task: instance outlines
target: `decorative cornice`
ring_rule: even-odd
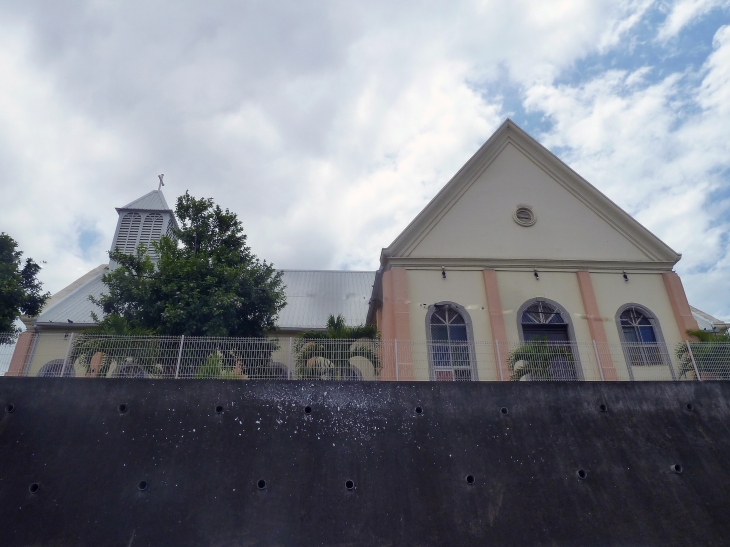
[[[439,270],[443,267],[454,270],[479,270],[488,269],[518,271],[532,271],[536,269],[544,271],[592,271],[645,272],[664,272],[671,271],[675,263],[670,261],[648,261],[644,262],[630,261],[571,260],[549,259],[494,259],[419,257],[386,257],[383,266],[385,270],[395,267],[403,267],[415,269],[430,269]]]

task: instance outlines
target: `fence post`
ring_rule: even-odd
[[[67,349],[61,371],[60,377],[63,377],[67,366],[69,354],[71,349],[74,336],[74,335],[73,331],[70,335],[69,343]]]
[[[175,374],[175,379],[179,379],[179,371],[181,363],[181,359],[183,347],[184,339],[185,335],[181,335],[181,339],[177,360]]]
[[[600,375],[601,381],[605,381],[604,375],[601,362],[597,348],[596,340],[592,340],[593,345],[595,354],[596,357]]]
[[[394,341],[395,368],[396,376],[396,381],[400,380],[399,379],[399,375],[398,356],[398,342],[396,338]]]
[[[495,340],[496,349],[497,353],[497,361],[498,359],[497,367],[499,371],[500,381],[504,381],[503,372],[501,364],[501,354],[500,349],[499,340]]]
[[[291,380],[292,374],[293,359],[292,348],[292,337],[289,337],[289,346],[288,365],[288,370],[287,379]]]
[[[689,341],[686,341],[686,345],[688,349],[689,355],[695,371],[697,380],[702,381],[701,377],[698,370]]]

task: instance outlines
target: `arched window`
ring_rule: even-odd
[[[67,363],[64,369],[64,359],[54,359],[44,364],[40,369],[37,374],[38,377],[59,377],[63,375],[63,377],[75,377],[75,370],[73,364]]]
[[[473,351],[470,343],[471,337],[471,324],[465,310],[456,304],[450,303],[442,303],[430,306],[427,318],[427,328],[430,344],[429,356],[431,365],[431,377],[437,381],[467,381],[476,380],[476,371],[474,367]]]
[[[570,342],[570,338],[569,325],[561,312],[558,308],[543,300],[538,300],[528,305],[523,311],[521,315],[521,323],[523,335],[523,339],[526,341],[537,339],[546,339],[551,342]]]
[[[513,368],[512,373],[521,379],[538,380],[575,380],[581,378],[582,373],[579,364],[578,353],[572,344],[574,337],[568,313],[555,303],[542,299],[534,299],[523,304],[518,313],[518,325],[522,336],[523,344],[518,348],[510,353]]]
[[[648,310],[635,305],[629,305],[619,310],[617,319],[624,344],[626,356],[631,366],[662,365],[666,364],[664,359],[660,335],[657,321]]]

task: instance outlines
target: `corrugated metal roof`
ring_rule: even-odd
[[[697,320],[700,330],[713,331],[719,329],[725,328],[726,323],[721,320],[710,315],[692,306],[690,306],[693,317]]]
[[[37,323],[67,323],[69,319],[74,323],[94,323],[91,313],[93,310],[99,317],[103,315],[101,309],[88,300],[89,294],[97,298],[106,290],[106,286],[102,283],[101,278],[106,269],[102,269],[80,286],[55,302],[41,313],[36,320]]]
[[[161,210],[168,211],[170,210],[161,191],[156,190],[148,193],[123,207],[116,209],[119,210],[129,209],[146,210]]]
[[[347,325],[359,325],[365,323],[371,294],[376,272],[348,271],[340,271],[282,270],[284,284],[286,285],[287,305],[280,313],[278,324],[280,328],[312,329],[325,327],[329,315],[343,314]]]
[[[278,327],[284,329],[311,329],[324,328],[329,315],[343,314],[348,325],[357,325],[365,323],[375,272],[282,270],[287,300],[287,305],[279,314]],[[69,319],[75,323],[92,323],[91,311],[101,316],[101,310],[87,299],[90,294],[97,298],[106,290],[106,286],[100,281],[104,271],[102,267],[84,283],[41,313],[35,322],[42,323],[66,323]]]

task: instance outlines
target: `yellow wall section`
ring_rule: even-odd
[[[518,321],[517,313],[519,309],[527,300],[540,297],[555,301],[563,307],[569,314],[574,328],[577,341],[590,342],[590,336],[577,279],[574,272],[539,272],[539,280],[535,279],[532,272],[509,271],[498,271],[497,276],[502,304],[504,311],[505,325],[509,341],[517,343],[520,339],[517,325]]]
[[[592,273],[591,275],[599,309],[603,318],[609,344],[620,343],[620,338],[615,319],[616,313],[621,306],[628,303],[640,304],[650,310],[658,320],[667,346],[670,351],[682,340],[664,284],[661,274],[643,274],[629,273],[629,282],[625,281],[620,273]]]
[[[683,341],[660,273],[645,274],[629,273],[629,282],[625,281],[620,273],[592,273],[591,275],[599,309],[603,318],[608,341],[612,348],[614,363],[626,363],[623,354],[615,344],[619,344],[621,340],[615,318],[616,313],[621,306],[628,303],[640,304],[652,312],[659,323],[666,346],[668,358],[673,359],[674,348]],[[665,367],[633,367],[635,379],[671,380],[671,375]],[[628,373],[622,374],[622,369],[626,368],[625,364],[623,367],[616,366],[620,379],[628,379]]]
[[[414,353],[413,357],[414,375],[416,380],[425,380],[429,378],[428,357],[425,351],[425,344],[427,340],[426,325],[426,317],[429,305],[444,301],[454,302],[464,307],[470,316],[476,350],[477,367],[479,380],[498,380],[496,368],[491,348],[484,345],[491,342],[490,326],[485,293],[482,270],[471,270],[467,271],[447,270],[447,278],[443,279],[440,270],[424,270],[408,269],[409,314]]]

